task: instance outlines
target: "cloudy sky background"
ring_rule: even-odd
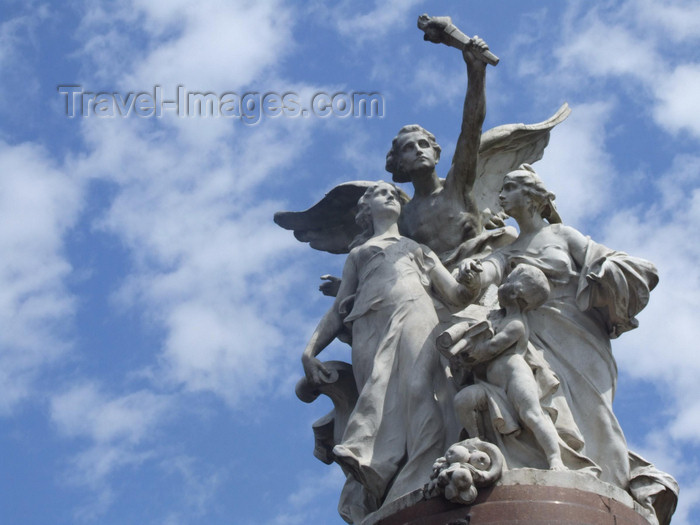
[[[20,524],[271,524],[342,523],[335,510],[343,475],[313,458],[311,423],[330,408],[326,401],[306,406],[294,397],[293,386],[302,373],[299,357],[309,335],[331,302],[316,291],[319,274],[340,272],[344,258],[314,251],[271,222],[274,211],[306,209],[337,183],[355,179],[388,179],[383,158],[398,127],[416,121],[435,133],[444,151],[438,170],[444,176],[457,140],[466,78],[458,51],[423,42],[415,23],[419,13],[449,14],[465,33],[482,35],[502,62],[488,69],[486,129],[504,123],[542,121],[567,100],[574,111],[556,130],[537,170],[556,197],[563,220],[608,246],[654,261],[662,277],[637,330],[613,342],[620,372],[616,409],[631,447],[677,478],[682,492],[674,523],[687,525],[700,510],[700,359],[698,355],[700,296],[700,97],[700,6],[692,0],[436,2],[286,2],[150,0],[50,2],[3,0],[0,10],[0,470],[0,520]],[[379,91],[386,102],[383,118],[264,117],[254,126],[233,118],[141,117],[66,117],[60,84],[80,85],[88,92],[149,92],[158,84],[169,99],[179,84],[190,91],[298,93],[303,104],[316,92]],[[349,360],[348,349],[338,344],[323,354]]]

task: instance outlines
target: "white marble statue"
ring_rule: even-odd
[[[629,450],[612,406],[618,372],[609,341],[638,325],[635,317],[646,305],[659,277],[652,263],[604,247],[560,221],[552,195],[529,164],[541,158],[551,130],[571,112],[565,103],[553,117],[536,125],[502,125],[483,134],[486,65],[499,62],[482,39],[465,37],[447,18],[420,17],[419,24],[427,39],[461,49],[467,68],[468,82],[459,137],[451,166],[444,180],[436,174],[441,150],[433,135],[418,125],[404,126],[394,139],[385,164],[397,183],[412,183],[413,197],[386,182],[353,181],[336,186],[319,202],[304,212],[277,212],[274,221],[317,250],[348,254],[341,279],[324,276],[323,293],[336,297],[310,339],[302,358],[305,376],[297,386],[297,396],[308,403],[325,393],[333,400],[334,410],[314,424],[317,457],[327,463],[338,462],[347,477],[338,509],[348,523],[360,523],[370,513],[426,486],[425,497],[440,495],[465,504],[475,499],[477,487],[496,481],[502,469],[556,470],[551,477],[593,477],[628,492],[645,510],[649,523],[668,524],[676,505],[678,490],[675,480]],[[317,356],[336,338],[351,345],[352,364],[320,361]],[[518,229],[502,226],[503,213],[515,219]],[[499,304],[490,292],[499,287]]]
[[[494,418],[493,423],[503,435],[518,432],[521,424],[531,431],[545,455],[549,469],[565,470],[558,441],[559,437],[550,415],[543,410],[539,400],[547,397],[560,385],[546,363],[529,344],[529,331],[526,313],[540,307],[549,297],[550,287],[546,277],[537,267],[522,264],[516,267],[508,276],[498,290],[499,303],[503,309],[494,320],[493,335],[468,349],[468,358],[473,364],[471,369],[479,369],[480,374],[474,373],[475,383],[461,390],[455,398],[455,407],[460,423],[472,437],[486,438],[480,427],[480,411],[490,408]]]
[[[429,248],[399,234],[398,221],[401,210],[399,193],[392,184],[379,182],[368,188],[359,202],[357,220],[364,230],[356,240],[345,263],[341,284],[333,304],[319,324],[304,352],[302,360],[308,381],[313,385],[331,381],[331,372],[316,357],[347,325],[351,326],[352,363],[358,394],[357,400],[343,432],[342,439],[332,450],[335,460],[363,486],[362,494],[345,494],[346,514],[354,517],[378,509],[382,503],[424,486],[435,458],[442,455],[452,436],[447,435],[445,417],[451,414],[451,397],[454,393],[435,346],[438,322],[432,293],[454,306],[465,306],[475,294],[455,280]]]
[[[468,82],[462,113],[462,123],[451,165],[444,180],[438,176],[436,169],[442,151],[433,134],[416,124],[404,126],[393,140],[391,148],[386,157],[386,170],[392,173],[394,182],[413,184],[413,195],[404,207],[398,224],[401,233],[430,247],[448,267],[452,268],[464,257],[484,252],[508,243],[515,237],[514,229],[502,227],[502,217],[494,211],[499,207],[495,197],[504,174],[525,162],[534,162],[540,159],[548,142],[551,129],[568,117],[571,111],[565,103],[550,119],[534,124],[511,124],[499,126],[481,134],[486,109],[485,92],[485,63],[482,56],[489,48],[482,39],[475,37],[465,42],[461,49],[467,66]],[[372,182],[354,181],[338,185],[313,207],[303,212],[277,212],[274,221],[284,228],[293,230],[299,240],[310,243],[311,247],[332,253],[348,253],[352,241],[360,231],[354,221],[357,200]],[[330,296],[336,291],[333,285],[324,289]]]
[[[431,247],[444,260],[449,257],[452,250],[466,242],[470,242],[470,248],[478,243],[477,238],[483,234],[481,213],[472,191],[477,178],[477,168],[482,127],[486,112],[485,85],[486,62],[480,59],[489,48],[482,39],[476,37],[466,42],[462,50],[468,73],[468,89],[465,97],[461,130],[450,168],[444,181],[437,175],[436,167],[440,159],[441,149],[433,134],[416,124],[404,126],[393,140],[391,148],[386,157],[386,170],[392,174],[394,182],[403,183],[410,182],[414,189],[413,197],[405,206],[399,222],[400,230],[412,238]],[[499,230],[485,235],[497,244],[510,242],[506,231]]]
[[[617,369],[609,341],[637,326],[636,314],[646,306],[650,292],[658,282],[656,270],[652,263],[604,247],[572,228],[563,225],[554,205],[554,195],[545,188],[540,178],[528,164],[505,176],[499,199],[504,210],[517,221],[520,233],[513,243],[492,253],[476,264],[469,260],[462,261],[460,269],[484,285],[507,282],[509,274],[522,265],[529,265],[539,269],[546,276],[551,290],[546,301],[537,308],[527,311],[524,315],[529,332],[529,342],[542,356],[561,384],[552,399],[546,401],[546,408],[553,416],[555,427],[564,441],[578,435],[581,443],[574,447],[578,455],[562,455],[563,463],[571,469],[589,468],[591,464],[581,463],[581,455],[600,469],[599,479],[628,490],[631,480],[631,458],[623,432],[612,409],[617,377]],[[551,466],[532,433],[511,434],[502,432],[490,416],[484,426],[486,439],[498,445],[505,456],[508,468],[530,467],[547,468]],[[677,489],[664,475],[655,478],[648,471],[646,477],[657,493]]]

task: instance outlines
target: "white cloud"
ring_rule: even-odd
[[[182,2],[133,0],[129,3],[119,3],[111,5],[88,3],[80,27],[80,34],[84,42],[83,55],[90,58],[94,66],[88,76],[104,81],[116,82],[115,88],[149,91],[156,83],[174,91],[176,85],[183,85],[190,90],[221,92],[239,88],[260,77],[261,72],[270,68],[293,47],[291,31],[294,20],[293,13],[278,1],[254,3],[242,1],[235,2],[216,0],[196,3]],[[130,29],[125,33],[122,29],[125,25]]]
[[[687,481],[682,484],[682,495],[679,499],[678,506],[673,516],[672,525],[694,525],[696,522],[697,512],[697,508],[700,503],[700,484],[697,483],[695,473],[686,477]]]
[[[150,123],[140,119],[86,119],[82,124],[89,153],[76,161],[76,169],[82,174],[108,181],[113,189],[113,202],[97,222],[98,231],[116,235],[124,244],[135,266],[114,295],[123,307],[142,312],[143,322],[164,332],[158,358],[147,371],[157,385],[164,381],[190,391],[211,391],[233,406],[270,388],[285,366],[274,365],[277,359],[292,360],[290,353],[281,354],[283,343],[282,331],[292,317],[279,289],[265,283],[286,268],[280,268],[282,255],[297,243],[292,236],[272,223],[272,216],[279,208],[265,188],[280,169],[299,159],[311,144],[309,136],[319,119],[282,119],[250,126],[224,119],[189,119],[170,116]],[[244,3],[234,9],[215,2],[194,7],[189,4],[170,6],[167,15],[160,4],[144,6],[146,17],[139,29],[153,33],[153,46],[133,67],[134,75],[152,83],[171,74],[193,75],[214,86],[225,78],[230,89],[238,89],[252,78],[262,78],[285,52],[278,39],[285,38],[287,47],[295,45],[286,34],[294,20],[285,18],[285,30],[275,30],[286,11]],[[202,25],[218,12],[220,20],[204,34]],[[224,47],[216,62],[201,57],[210,55],[215,45]],[[179,26],[170,39],[160,37],[172,23]],[[302,97],[313,89],[298,83],[293,87]],[[173,52],[185,60],[178,65],[163,57]],[[246,30],[238,31],[226,24],[244,24]],[[220,68],[230,60],[233,67]],[[237,67],[247,71],[237,76]],[[180,28],[177,21],[187,19]]]
[[[652,293],[648,307],[640,315],[640,327],[615,341],[614,348],[620,367],[633,376],[653,382],[669,404],[666,417],[670,420],[660,432],[671,442],[695,445],[700,441],[700,425],[698,400],[700,395],[697,379],[700,375],[700,362],[697,357],[697,313],[700,309],[700,270],[696,262],[700,259],[700,245],[693,240],[697,238],[696,226],[700,218],[700,156],[679,155],[667,173],[661,175],[655,183],[656,203],[646,209],[622,210],[610,217],[602,241],[614,248],[624,250],[652,261],[659,269],[660,283]]]
[[[79,176],[107,182],[112,198],[110,205],[99,214],[92,235],[113,235],[122,243],[132,264],[122,283],[114,282],[116,305],[140,314],[145,331],[155,327],[162,336],[159,346],[152,349],[151,362],[141,377],[151,381],[149,388],[112,397],[104,393],[91,381],[52,398],[52,419],[62,436],[75,438],[82,449],[65,465],[65,481],[91,489],[93,502],[78,509],[78,519],[93,520],[104,514],[119,496],[112,487],[116,471],[138,468],[145,462],[173,455],[153,441],[164,424],[173,400],[157,393],[162,386],[179,391],[210,391],[233,406],[274,386],[274,380],[288,367],[274,364],[281,347],[282,310],[288,307],[279,296],[288,284],[272,290],[265,282],[284,252],[297,241],[271,222],[278,207],[261,188],[279,168],[302,155],[310,124],[294,120],[250,127],[228,120],[171,118],[160,120],[91,118],[81,122],[87,152],[73,159],[72,167]],[[150,13],[133,31],[151,31],[152,45],[138,62],[120,67],[97,69],[94,77],[124,81],[124,73],[134,72],[130,82],[160,83],[170,75],[201,79],[214,89],[225,79],[230,89],[237,89],[273,65],[284,50],[278,39],[288,34],[274,29],[283,12],[248,4],[234,16],[229,5],[220,15],[219,34],[202,35],[207,17],[212,18],[220,4],[212,3],[191,14],[192,6],[168,6],[187,20],[181,31],[168,34],[168,19],[159,26],[153,21],[163,14]],[[94,58],[120,55],[131,44],[123,38],[100,38],[113,30],[105,13],[92,13],[93,20],[84,21],[82,29]],[[184,462],[179,468],[185,485],[201,486],[201,494],[182,507],[187,514],[204,512],[205,496],[219,484],[219,474],[196,479],[197,464]],[[221,37],[226,20],[246,20],[257,19],[242,31]],[[174,63],[172,55],[182,52],[184,63]],[[222,45],[218,57],[211,56],[217,45]],[[167,519],[178,522],[177,509]],[[275,38],[263,39],[269,30]]]
[[[690,442],[695,445],[700,444],[700,402],[696,399],[692,400],[687,398],[691,397],[686,395],[685,404],[682,410],[674,419],[669,432],[673,438],[677,440]]]
[[[167,372],[173,380],[183,383],[190,390],[204,390],[214,392],[234,405],[243,398],[256,397],[261,393],[259,389],[277,375],[271,350],[281,345],[283,338],[281,333],[265,319],[263,310],[253,311],[252,307],[237,302],[227,308],[215,309],[211,305],[195,300],[184,302],[173,308],[167,320],[169,332],[164,356],[167,360]]]
[[[94,505],[83,508],[81,518],[95,519],[116,501],[110,479],[120,469],[136,468],[148,461],[170,466],[193,491],[188,505],[196,514],[207,505],[225,475],[219,471],[203,472],[197,460],[162,451],[154,441],[166,422],[174,401],[159,390],[210,392],[234,408],[250,397],[275,394],[298,370],[298,339],[310,333],[309,320],[295,310],[287,293],[299,283],[298,259],[282,260],[296,249],[310,251],[270,221],[278,206],[268,191],[313,149],[316,121],[283,120],[247,127],[228,119],[85,120],[81,123],[86,152],[71,162],[71,176],[48,160],[47,154],[31,144],[0,149],[1,186],[2,222],[13,227],[0,230],[1,250],[12,255],[0,262],[0,318],[0,325],[13,327],[1,334],[28,347],[2,353],[0,384],[8,385],[0,403],[11,406],[28,393],[34,376],[70,343],[64,332],[76,305],[64,283],[72,270],[63,252],[63,238],[76,222],[81,205],[81,178],[97,178],[107,187],[111,200],[94,225],[93,236],[108,235],[123,246],[130,263],[123,281],[112,284],[116,301],[159,335],[147,358],[149,387],[111,396],[89,379],[51,398],[51,418],[59,432],[82,448],[65,468],[72,482],[94,489]],[[190,89],[239,90],[260,81],[286,85],[275,69],[294,45],[291,30],[300,14],[277,3],[135,1],[103,7],[87,1],[80,34],[95,68],[82,71],[87,81],[111,82],[116,88],[146,89],[154,84],[185,83]],[[663,276],[638,333],[625,334],[617,351],[622,365],[635,376],[654,379],[681,409],[664,436],[675,442],[696,442],[699,432],[692,403],[698,371],[688,341],[696,340],[693,314],[698,311],[698,291],[687,283],[697,277],[694,248],[677,248],[700,218],[692,171],[684,169],[684,188],[671,190],[674,169],[662,186],[664,205],[645,214],[636,209],[620,209],[602,240],[657,261]],[[653,63],[663,63],[656,40],[645,40],[633,23],[621,23],[622,10],[578,21],[577,36],[563,42],[561,67],[547,78],[581,82],[581,78],[622,80],[660,106],[656,111],[668,130],[698,132],[689,110],[695,107],[681,87],[697,80],[694,64],[658,67],[673,74],[655,85]],[[593,89],[573,103],[573,115],[554,131],[544,160],[535,166],[555,193],[565,222],[577,224],[610,207],[609,180],[617,174],[605,145],[610,114],[618,101]],[[376,3],[370,12],[357,14],[355,5],[345,2],[329,19],[342,34],[359,42],[380,38],[383,50],[362,59],[380,64],[386,79],[398,74],[430,93],[441,91],[433,78],[396,73],[412,60],[403,54],[400,67],[389,60],[407,49],[391,38],[395,24],[414,23],[413,3]],[[325,477],[302,476],[274,523],[308,523],[318,500],[336,499],[343,476],[335,468]],[[655,25],[678,28],[680,38],[693,42],[693,31],[677,5]],[[354,165],[382,177],[384,146],[371,146],[374,156]],[[373,138],[353,136],[338,147],[347,162]],[[647,319],[663,319],[664,329],[651,337]],[[461,104],[462,80],[448,91]],[[176,508],[166,519],[171,523],[187,520]],[[676,350],[659,361],[659,348]],[[293,296],[297,304],[314,294]],[[312,86],[295,85],[295,91],[312,90]],[[655,36],[652,17],[645,27]]]
[[[65,284],[72,268],[66,257],[64,244],[65,236],[74,225],[81,207],[82,185],[76,177],[67,174],[54,164],[41,147],[28,143],[12,146],[0,141],[0,251],[3,255],[0,261],[0,344],[0,383],[2,390],[0,397],[0,412],[8,412],[21,400],[32,394],[35,380],[44,369],[65,354],[70,345],[70,328],[76,302]]]
[[[123,443],[127,445],[137,445],[146,439],[152,439],[152,430],[165,414],[170,404],[169,399],[146,390],[139,391],[111,399],[94,384],[88,383],[74,387],[67,391],[54,397],[51,401],[51,417],[60,432],[68,437],[86,437],[98,444],[106,444]]]
[[[5,21],[0,25],[0,68],[6,69],[9,61],[13,61],[18,59],[18,49],[24,42],[23,36],[27,35],[27,30],[35,24],[29,15],[21,15]]]
[[[431,109],[438,106],[441,111],[448,107],[460,108],[463,102],[466,88],[466,66],[458,71],[448,70],[446,60],[436,64],[434,60],[424,59],[412,66],[413,72],[411,84],[416,93],[417,105]],[[455,49],[450,51],[457,52]]]
[[[606,128],[612,104],[604,102],[573,105],[571,116],[553,130],[543,159],[534,166],[550,191],[555,193],[557,206],[565,224],[577,225],[582,221],[593,217],[606,207],[611,198],[609,191],[611,179],[615,176],[615,170],[610,155],[606,150]]]
[[[518,59],[520,75],[530,79],[527,85],[541,92],[546,99],[548,93],[568,91],[570,104],[591,103],[602,100],[613,102],[613,95],[618,98],[613,106],[627,107],[638,106],[637,112],[654,119],[659,126],[674,134],[686,131],[697,137],[700,133],[695,115],[700,112],[695,94],[700,88],[697,48],[692,43],[700,38],[700,11],[694,3],[683,1],[669,1],[657,2],[645,0],[637,2],[602,3],[591,6],[584,2],[569,2],[561,24],[560,41],[553,46],[555,61],[539,50],[548,48],[541,35],[534,34],[536,38],[516,37],[518,46],[511,50]]]
[[[696,94],[700,93],[700,63],[680,65],[667,75],[657,79],[655,89],[657,100],[654,110],[654,119],[661,127],[674,134],[684,130],[690,132],[696,139],[700,139],[700,97]]]
[[[165,524],[186,523],[192,522],[187,518],[204,516],[209,507],[219,498],[219,490],[224,482],[230,481],[229,477],[222,468],[215,468],[204,471],[199,463],[198,459],[186,456],[178,456],[176,457],[169,457],[161,463],[161,467],[168,473],[179,477],[183,480],[182,492],[176,505],[169,505],[170,512],[164,520]]]
[[[285,498],[284,510],[269,521],[267,525],[291,525],[322,522],[319,516],[319,512],[328,507],[328,501],[337,498],[346,480],[345,476],[337,465],[333,464],[332,466],[325,467],[328,471],[322,475],[306,473],[297,476],[297,488]]]
[[[77,519],[90,521],[95,520],[111,506],[116,496],[110,484],[110,477],[115,471],[128,467],[137,467],[158,455],[153,443],[157,436],[156,430],[172,412],[172,398],[142,390],[120,396],[108,396],[95,383],[83,383],[52,397],[50,401],[51,420],[61,434],[66,437],[87,441],[88,445],[80,452],[67,459],[64,465],[63,479],[69,484],[90,490],[90,494],[85,503],[75,511]]]
[[[700,5],[693,0],[638,0],[627,3],[625,11],[629,17],[635,18],[641,27],[654,33],[657,38],[677,44],[700,39],[699,23],[700,19]],[[682,53],[682,48],[678,50]]]
[[[673,516],[672,525],[693,525],[698,521],[692,517],[696,515],[695,509],[700,502],[700,483],[697,479],[698,457],[692,454],[688,448],[684,447],[672,446],[667,433],[664,429],[655,428],[645,438],[643,447],[635,443],[630,443],[630,448],[645,458],[653,461],[654,465],[664,472],[672,473],[680,483],[680,495],[677,508]]]
[[[8,77],[12,79],[11,85],[22,76],[24,81],[23,87],[25,96],[27,95],[27,89],[31,83],[32,88],[36,89],[38,85],[33,76],[28,74],[29,69],[27,63],[33,51],[38,47],[37,28],[50,14],[49,8],[45,5],[34,5],[21,14],[3,21],[0,25],[0,69],[3,73],[4,84],[8,81]]]
[[[613,8],[593,9],[582,16],[574,16],[556,53],[561,71],[546,76],[549,80],[557,78],[573,84],[588,76],[617,81],[617,85],[629,95],[648,105],[656,123],[673,134],[685,129],[697,137],[700,133],[697,116],[700,112],[700,106],[695,95],[700,89],[700,66],[697,54],[682,51],[682,41],[700,40],[700,9],[693,3],[683,1],[654,2],[646,0],[642,2],[627,2]],[[583,80],[583,86],[590,85],[590,81]]]
[[[272,223],[272,215],[278,208],[274,202],[258,196],[258,190],[280,165],[299,155],[305,132],[290,136],[284,131],[273,132],[265,128],[252,128],[233,145],[225,146],[220,136],[218,146],[210,144],[206,152],[180,138],[170,141],[140,132],[137,128],[120,122],[121,132],[111,128],[116,124],[90,127],[94,153],[80,161],[80,172],[97,173],[116,184],[115,198],[100,222],[100,229],[117,235],[123,240],[135,263],[134,273],[126,278],[119,296],[122,304],[145,312],[145,318],[165,329],[162,359],[150,372],[162,379],[166,378],[191,390],[209,390],[235,405],[241,398],[260,394],[259,385],[268,383],[276,373],[270,363],[281,345],[278,320],[282,306],[278,290],[265,291],[261,285],[273,271],[281,253],[297,243],[294,238]],[[258,152],[263,145],[276,153],[261,158]],[[236,158],[233,171],[224,166]],[[251,340],[258,348],[251,352]]]
[[[344,2],[332,9],[332,15],[336,26],[341,33],[358,41],[373,40],[386,37],[397,24],[403,24],[409,15],[414,13],[418,0],[403,1],[399,0],[390,0],[386,1],[376,1],[373,9],[365,13],[357,13],[357,3],[351,2]]]
[[[648,65],[658,61],[658,57],[651,43],[647,40],[640,40],[637,35],[630,31],[621,24],[609,23],[599,19],[597,12],[593,11],[588,15],[579,21],[580,25],[572,32],[573,38],[555,52],[563,68],[582,68],[590,74],[598,76],[628,76],[634,78],[651,78],[655,72]]]
[[[124,83],[142,85],[154,81],[173,86],[179,83],[193,89],[221,90],[243,86],[260,77],[261,71],[271,67],[292,47],[291,26],[294,20],[289,11],[277,2],[234,2],[214,1],[195,4],[183,1],[174,6],[169,2],[152,2],[138,1],[135,7],[145,13],[149,19],[155,18],[159,21],[170,21],[178,14],[179,35],[177,39],[162,39],[143,60],[138,61],[133,73],[124,79]]]

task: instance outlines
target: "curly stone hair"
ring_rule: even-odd
[[[523,311],[530,311],[543,305],[549,297],[550,291],[550,286],[547,278],[539,268],[528,264],[520,264],[516,266],[507,277],[506,282],[499,287],[499,301],[502,294],[510,287],[520,284],[520,292],[517,300],[521,305]]]
[[[531,199],[533,204],[539,212],[542,217],[550,223],[562,223],[561,218],[558,213],[554,204],[555,194],[546,189],[543,182],[531,165],[525,163],[520,165],[518,169],[507,174],[505,178],[509,178],[521,184],[525,192]]]
[[[385,170],[392,173],[392,181],[399,183],[411,182],[410,176],[402,171],[398,164],[398,142],[402,136],[412,132],[421,132],[426,138],[435,152],[436,162],[440,159],[441,148],[437,143],[434,135],[417,124],[413,124],[402,127],[392,141],[392,146],[386,156]]]

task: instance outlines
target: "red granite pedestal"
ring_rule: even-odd
[[[362,525],[481,525],[490,524],[529,525],[580,524],[603,525],[650,525],[643,513],[643,509],[634,503],[629,495],[621,490],[596,480],[592,481],[584,478],[580,488],[576,488],[578,478],[572,478],[563,486],[550,486],[542,476],[530,483],[519,483],[528,479],[524,476],[504,480],[506,484],[480,489],[477,499],[470,505],[462,505],[449,502],[440,497],[425,500],[417,493],[407,496],[405,500],[384,511],[382,515],[370,516]]]

